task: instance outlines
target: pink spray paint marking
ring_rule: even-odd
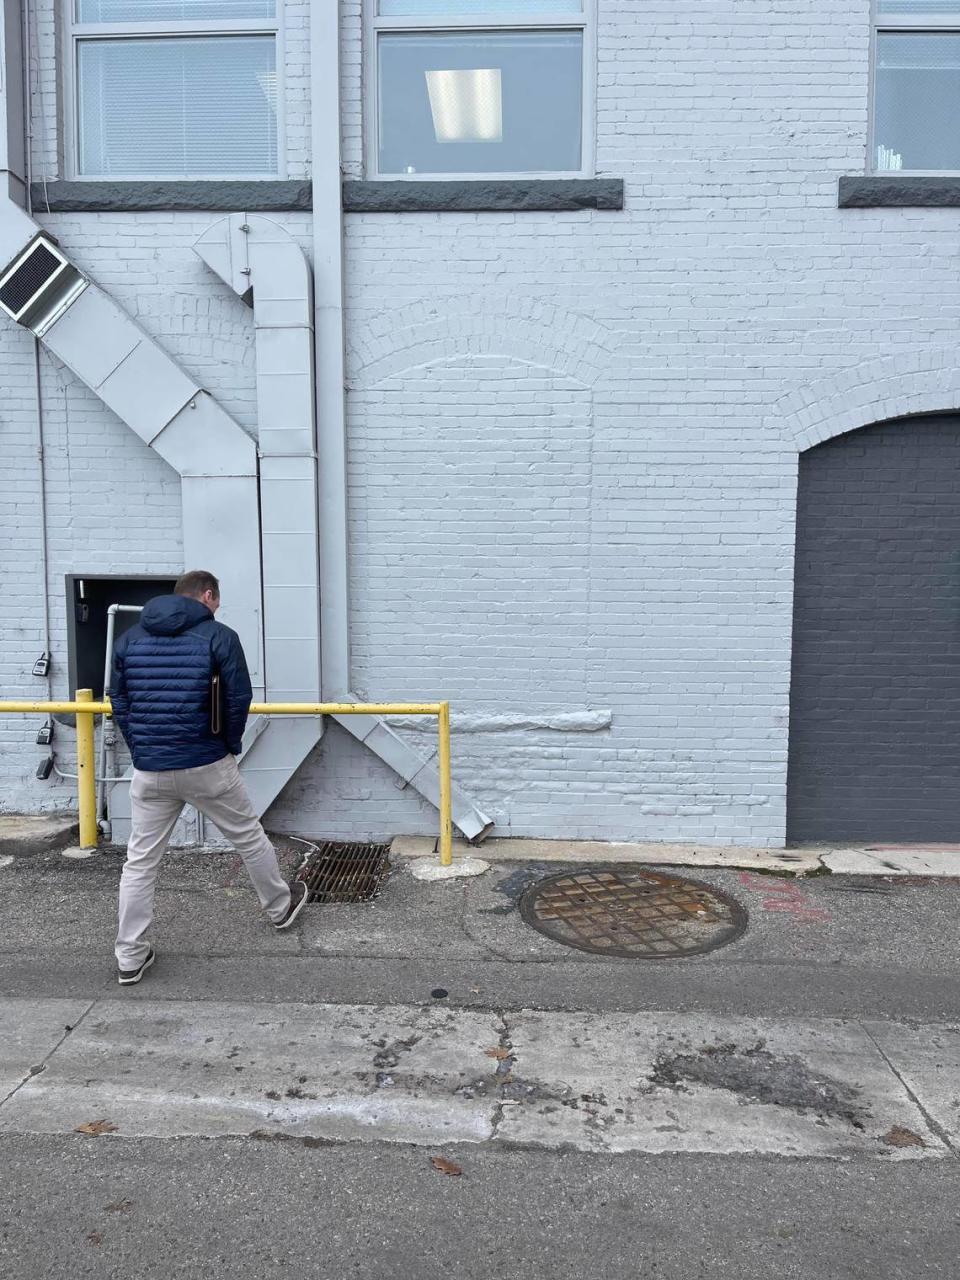
[[[808,893],[795,883],[784,880],[775,880],[749,872],[741,872],[738,879],[742,885],[763,895],[760,904],[760,909],[766,912],[778,912],[788,914],[799,923],[818,923],[831,921],[832,917],[830,912],[814,905]]]

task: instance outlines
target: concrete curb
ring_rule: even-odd
[[[868,846],[848,847],[807,846],[789,849],[661,843],[623,843],[522,838],[492,838],[479,846],[486,861],[524,861],[578,863],[636,863],[679,867],[728,868],[804,876],[815,872],[875,876],[916,876],[960,878],[960,847]],[[398,836],[391,843],[391,857],[397,860],[430,858],[437,855],[437,840],[429,836]],[[468,859],[476,848],[462,841],[453,841],[454,859]]]
[[[630,863],[765,870],[800,876],[821,868],[821,851],[657,843],[617,843],[607,842],[492,838],[476,848],[462,841],[453,841],[454,859],[465,858],[480,851],[488,862],[554,861],[568,863]],[[437,840],[431,837],[399,836],[391,843],[391,857],[398,860],[427,858],[437,854]]]
[[[0,815],[0,857],[11,856],[27,856],[41,853],[58,851],[77,839],[79,835],[79,826],[76,818],[73,814],[35,816],[12,814]]]

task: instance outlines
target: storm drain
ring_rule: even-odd
[[[564,945],[592,953],[629,958],[675,958],[705,953],[732,941],[741,935],[747,926],[747,912],[738,902],[708,885],[641,868],[608,866],[561,872],[529,886],[519,902],[522,918],[539,932]]]
[[[309,901],[323,903],[356,903],[370,900],[378,894],[388,869],[389,844],[326,841],[318,845],[298,874],[297,878],[308,884]]]

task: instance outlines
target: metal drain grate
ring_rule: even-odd
[[[738,902],[706,884],[635,867],[606,867],[561,872],[533,885],[521,896],[520,907],[522,918],[535,929],[561,944],[597,954],[635,958],[675,958],[708,952],[741,936],[747,925],[747,912]]]
[[[356,903],[370,900],[378,894],[389,867],[388,859],[389,845],[383,844],[327,841],[320,844],[298,873],[298,878],[308,885],[309,901],[321,903]]]

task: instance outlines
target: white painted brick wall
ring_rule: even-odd
[[[599,0],[597,172],[625,178],[628,208],[622,213],[350,216],[347,233],[355,683],[372,696],[448,696],[464,710],[613,708],[613,726],[605,733],[471,733],[455,739],[457,773],[507,830],[520,834],[778,841],[783,831],[796,444],[828,418],[851,427],[906,402],[906,378],[891,368],[891,396],[871,396],[854,375],[820,414],[829,374],[946,347],[956,324],[956,217],[948,210],[839,211],[836,177],[863,170],[866,144],[869,17],[867,0],[717,0],[706,4]],[[476,514],[490,471],[497,481],[488,527],[505,562],[523,566],[541,492],[503,456],[511,413],[526,421],[511,372],[515,360],[583,382],[592,400],[587,530],[560,507],[544,528],[571,540],[569,590],[587,582],[586,629],[574,610],[565,653],[537,613],[523,654],[498,656],[498,625],[523,627],[524,612],[506,575],[498,600],[486,599]],[[956,392],[921,370],[913,403],[957,405]],[[777,407],[785,392],[818,387],[802,426]],[[568,502],[577,494],[582,441],[569,451]],[[480,391],[476,365],[500,360],[504,373]],[[355,132],[348,126],[343,144],[348,171],[360,168]],[[357,6],[350,4],[343,47],[358,49]],[[417,492],[402,494],[405,463],[416,457]],[[348,121],[357,88],[344,60]],[[488,646],[480,654],[478,624],[486,605]],[[547,394],[542,407],[547,421],[564,396]],[[338,807],[329,783],[322,799],[327,814]],[[428,585],[436,590],[436,617],[424,602]]]
[[[955,342],[959,308],[956,210],[837,210],[837,176],[863,171],[866,150],[869,12],[864,0],[599,0],[597,171],[626,180],[627,207],[620,213],[349,215],[346,232],[354,688],[363,696],[450,698],[457,712],[612,710],[611,729],[592,733],[517,730],[454,735],[455,773],[508,834],[776,843],[783,837],[796,451],[836,432],[902,413],[960,407]],[[213,217],[51,218],[70,250],[253,430],[251,316],[192,259],[190,241]],[[271,811],[273,825],[308,835],[367,836],[435,830],[436,814],[336,727]],[[0,646],[4,674],[27,685],[39,625],[35,581],[28,351],[22,335],[3,330],[14,394],[0,416],[22,486],[0,513],[8,582],[15,581],[23,630]],[[85,456],[90,476],[117,458],[118,487],[159,496],[155,533],[132,542],[136,562],[176,563],[176,505],[156,467],[77,388],[70,388],[70,426],[51,425],[75,468]],[[52,515],[53,585],[80,560],[122,565],[115,532],[145,524],[125,494],[99,527],[59,490]],[[359,0],[343,0],[344,172],[362,173]],[[50,795],[37,783],[18,791],[21,763],[3,755],[10,795]],[[12,749],[22,740],[7,721],[0,740]],[[288,222],[306,238],[307,218]]]
[[[341,156],[342,170],[346,178],[358,179],[364,176],[362,83],[363,49],[361,34],[361,0],[340,0],[342,18],[340,47],[341,65]]]

